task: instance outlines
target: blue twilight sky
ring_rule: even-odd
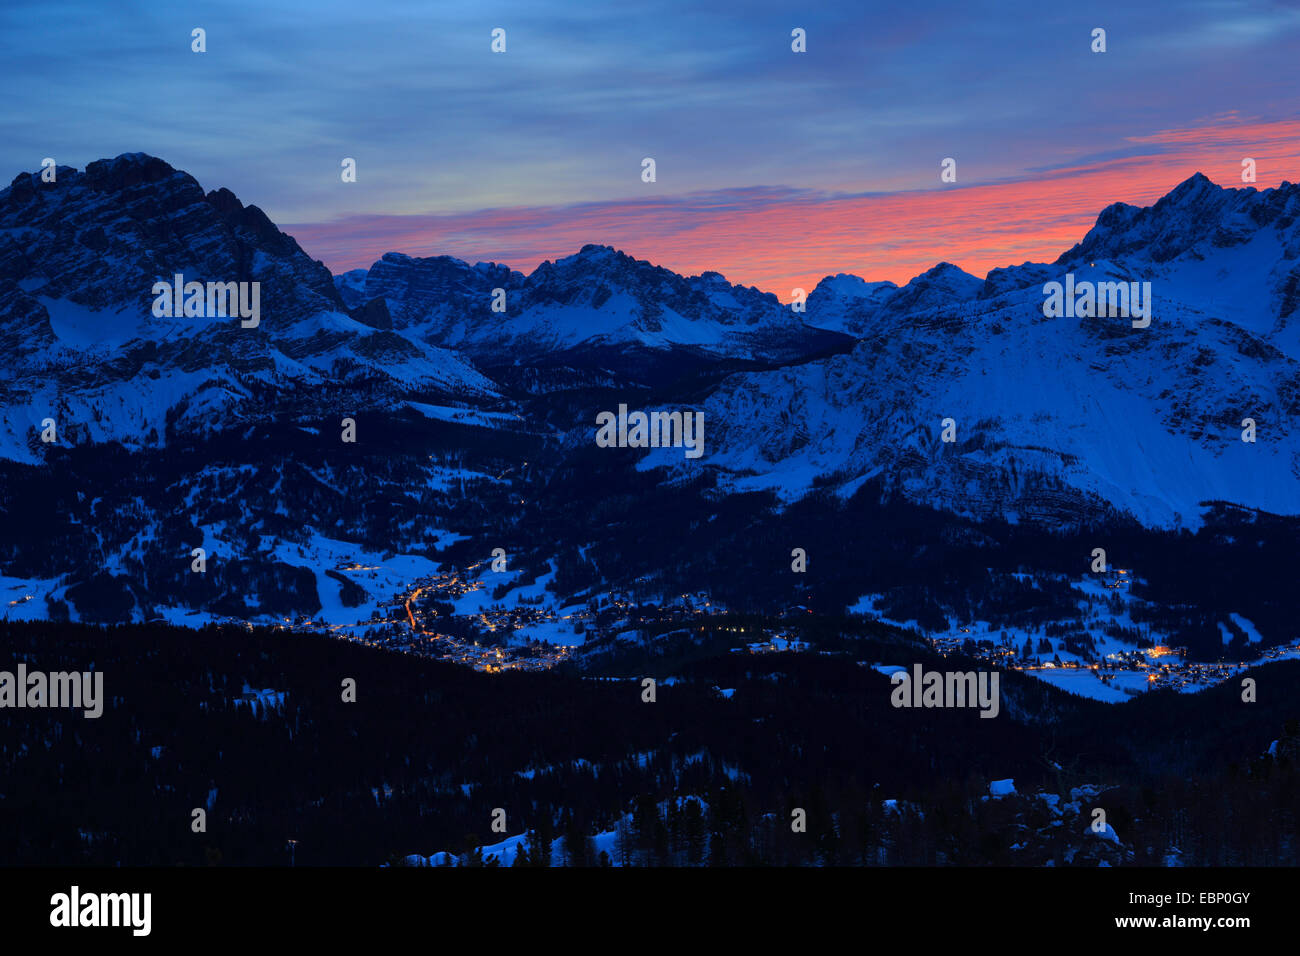
[[[939,3],[679,2],[306,2],[10,2],[0,12],[0,180],[37,167],[46,155],[72,167],[130,150],[152,153],[193,174],[208,189],[224,186],[265,211],[334,268],[363,264],[391,237],[411,254],[512,254],[518,266],[574,251],[577,236],[634,246],[627,251],[671,265],[709,261],[747,281],[785,282],[780,247],[757,249],[759,221],[743,224],[729,207],[798,196],[802,212],[781,228],[816,233],[817,201],[937,189],[940,158],[959,158],[959,186],[1029,183],[1069,170],[1168,154],[1183,139],[1156,134],[1229,125],[1242,130],[1242,149],[1272,147],[1278,162],[1260,172],[1260,186],[1298,177],[1284,143],[1297,111],[1300,4],[1275,0],[1149,0],[1060,4],[1044,0]],[[971,238],[958,239],[955,256],[919,250],[919,260],[975,258]],[[1221,138],[1223,174],[1210,177],[1229,185],[1239,149]],[[1182,158],[1158,178],[1163,192],[1187,172]],[[911,229],[904,218],[872,220],[877,233]],[[340,182],[341,158],[357,159],[357,183]],[[507,53],[490,52],[492,28],[507,30]],[[1091,53],[1091,30],[1107,29],[1107,53]],[[794,26],[807,30],[807,54],[789,49]],[[207,53],[191,53],[192,28],[207,30]],[[641,183],[641,159],[656,159],[657,183]],[[1091,215],[1113,199],[1145,198],[1096,194]],[[1025,202],[1060,202],[1031,187]],[[881,253],[881,275],[904,266]],[[653,194],[653,212],[637,205]]]

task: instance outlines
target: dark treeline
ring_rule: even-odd
[[[530,830],[534,863],[548,858],[539,847],[563,836],[566,862],[600,864],[588,836],[616,830],[615,862],[650,864],[1093,864],[1097,862],[1294,863],[1300,664],[1286,661],[1257,671],[1259,702],[1245,705],[1233,685],[1196,695],[1152,694],[1119,706],[1073,698],[1015,672],[1002,674],[1001,716],[989,721],[974,711],[891,708],[889,679],[853,660],[897,660],[904,650],[895,636],[865,634],[834,655],[711,655],[620,661],[622,681],[559,673],[488,675],[345,641],[262,630],[0,623],[0,670],[102,670],[107,704],[99,720],[70,711],[0,708],[0,860],[7,864],[288,864],[291,839],[297,865],[376,864],[446,850],[459,854],[503,838],[490,828],[494,808],[506,810],[508,835]],[[1122,846],[1085,833],[1094,806],[1103,806]],[[987,800],[989,781],[1014,777],[1019,796]],[[246,687],[283,694],[283,703],[241,702]],[[640,676],[658,677],[657,701],[643,703]],[[205,833],[191,831],[193,809],[208,808]],[[342,701],[343,680],[356,681],[356,703]],[[914,647],[907,662],[942,664]],[[790,828],[796,808],[806,815],[806,833]],[[946,669],[976,665],[948,657]],[[1056,794],[1056,808],[1032,793]]]

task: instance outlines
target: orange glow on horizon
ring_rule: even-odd
[[[364,216],[327,223],[285,226],[311,255],[320,257],[336,272],[368,266],[389,250],[416,256],[452,255],[469,261],[499,261],[527,274],[543,261],[575,254],[586,243],[604,244],[686,275],[716,270],[735,284],[755,286],[788,302],[795,287],[810,292],[823,277],[843,272],[902,284],[944,260],[982,278],[992,269],[1029,261],[1052,262],[1082,239],[1105,207],[1115,202],[1149,206],[1197,171],[1224,187],[1241,188],[1241,159],[1251,156],[1258,165],[1258,190],[1300,179],[1300,120],[1260,122],[1229,114],[1194,128],[1160,131],[1097,147],[1145,149],[1141,155],[1079,163],[1011,181],[980,184],[960,176],[957,185],[938,186],[937,162],[932,188],[867,196],[784,191],[776,198],[746,200],[741,189],[732,201],[709,202],[688,196],[590,203],[576,206],[497,209],[456,215]]]

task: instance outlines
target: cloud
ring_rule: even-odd
[[[571,252],[587,241],[607,241],[677,268],[720,268],[785,295],[816,273],[850,268],[899,279],[944,257],[978,269],[1075,241],[1100,206],[1114,199],[1150,201],[1175,182],[1187,163],[1230,179],[1236,144],[1152,138],[1222,125],[1242,131],[1264,120],[1208,121],[1244,110],[1271,119],[1295,116],[1294,66],[1300,21],[1293,4],[1263,0],[1103,0],[1084,9],[1036,0],[963,0],[941,5],[839,3],[791,5],[785,0],[649,0],[629,6],[534,0],[433,5],[421,0],[286,0],[282,3],[53,0],[38,6],[0,5],[0,81],[16,94],[0,99],[0,169],[31,171],[46,155],[73,167],[122,152],[152,152],[211,187],[224,186],[296,230],[331,265],[356,265],[391,248],[532,261]],[[961,172],[957,187],[937,191],[938,162],[956,156]],[[1107,28],[1109,53],[1090,53],[1091,28]],[[490,52],[490,30],[508,29],[508,53]],[[207,29],[208,53],[190,52],[190,29]],[[641,159],[657,159],[658,183],[640,183]],[[793,26],[807,29],[808,53],[790,52]],[[339,181],[342,158],[357,159],[357,182]],[[1016,228],[968,224],[984,214]],[[752,185],[790,184],[766,196]],[[1284,142],[1251,146],[1286,153]],[[361,232],[355,244],[338,226]]]
[[[570,255],[588,242],[606,244],[681,272],[720,271],[734,282],[757,286],[786,300],[795,286],[809,290],[825,275],[846,272],[902,283],[940,261],[950,261],[979,276],[996,267],[1028,261],[1051,261],[1082,238],[1104,206],[1119,201],[1147,206],[1198,170],[1223,186],[1240,186],[1240,159],[1249,156],[1257,160],[1260,189],[1283,180],[1287,171],[1300,169],[1300,121],[1262,122],[1226,114],[1195,128],[1162,130],[1130,138],[1118,155],[1080,157],[1075,163],[999,183],[881,193],[844,193],[782,187],[751,187],[652,198],[506,208],[443,215],[353,216],[328,222],[286,225],[308,251],[338,271],[367,266],[388,250],[423,256],[448,254],[471,261],[500,261],[527,272],[544,260]]]

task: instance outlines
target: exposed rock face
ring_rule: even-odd
[[[303,391],[338,381],[366,381],[382,396],[409,388],[467,396],[492,396],[493,385],[456,355],[419,343],[391,339],[391,323],[377,306],[352,319],[326,266],[311,259],[255,206],[245,206],[227,189],[205,193],[194,178],[149,155],[130,154],[91,163],[83,173],[63,166],[51,184],[34,174],[20,174],[0,196],[0,338],[9,360],[0,374],[4,405],[0,429],[0,454],[29,459],[32,430],[47,416],[67,424],[68,441],[119,440],[130,446],[164,443],[169,432],[216,431],[242,420],[258,420],[274,409],[291,414],[323,411],[331,402]],[[177,273],[187,282],[259,283],[260,323],[245,329],[237,316],[153,316],[154,282],[171,283]]]

